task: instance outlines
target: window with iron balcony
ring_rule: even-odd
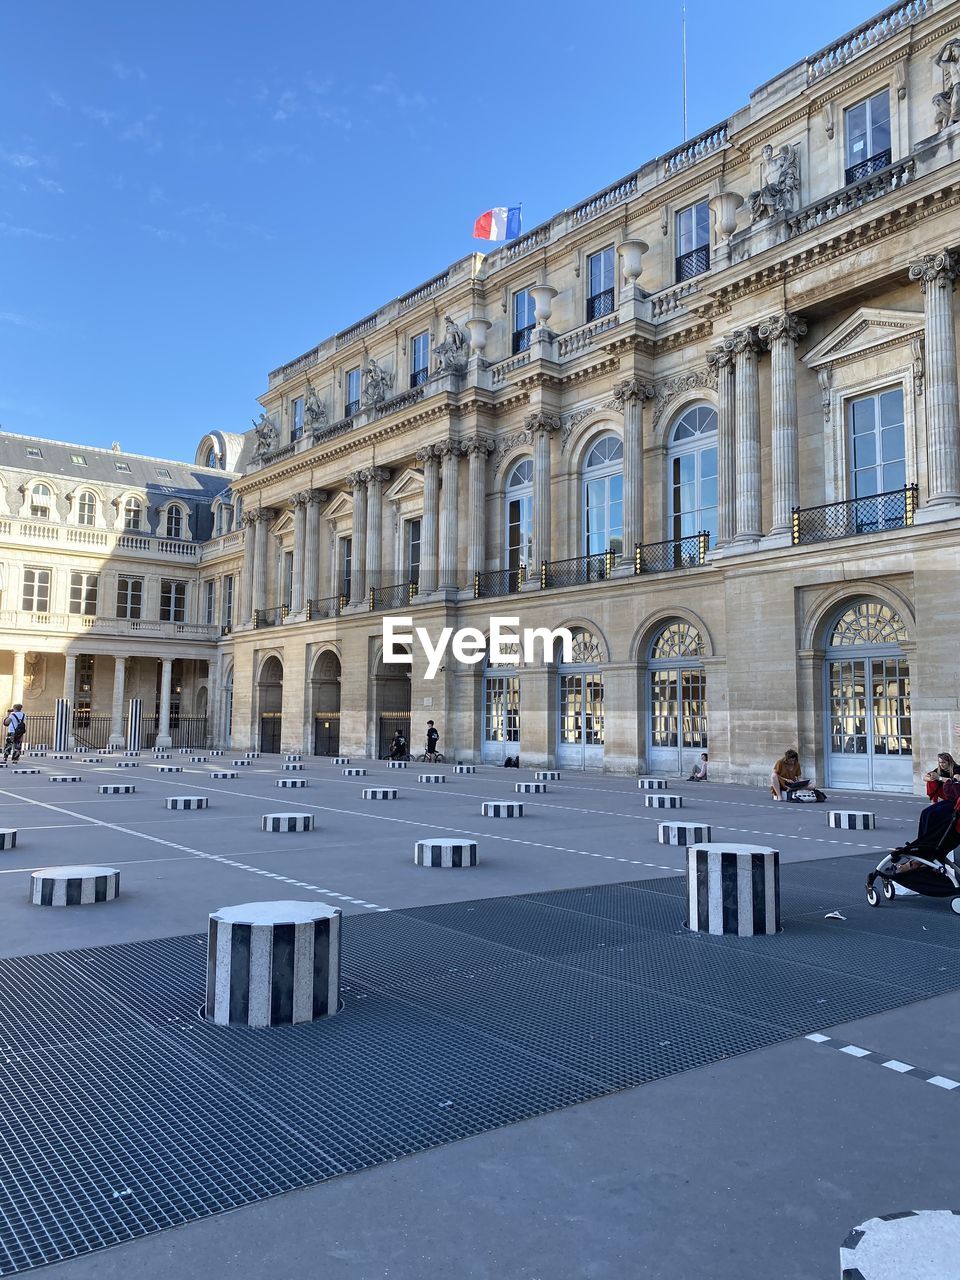
[[[888,166],[892,160],[889,91],[885,90],[847,109],[844,114],[845,154],[845,181],[848,185]]]
[[[413,337],[411,341],[411,362],[410,387],[414,388],[423,384],[429,376],[429,332],[425,331]]]
[[[512,353],[516,354],[529,348],[531,336],[535,325],[535,301],[528,288],[517,292],[514,296],[514,304],[512,346]]]
[[[588,297],[586,318],[587,322],[594,320],[611,313],[614,308],[614,249],[610,246],[587,258]]]
[[[345,376],[345,392],[344,417],[350,417],[360,409],[361,384],[361,369],[357,367],[348,371]]]
[[[709,205],[706,200],[677,212],[675,216],[676,256],[676,282],[683,282],[709,270],[710,262]]]

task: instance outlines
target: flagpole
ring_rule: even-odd
[[[681,5],[682,49],[682,103],[683,125],[683,140],[687,141],[688,133],[687,102],[687,48],[686,25],[686,14],[685,1]]]

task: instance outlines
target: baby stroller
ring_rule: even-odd
[[[960,869],[951,855],[960,844],[960,823],[956,806],[947,801],[926,808],[921,815],[918,836],[908,843],[889,852],[866,878],[866,899],[871,906],[879,906],[882,898],[891,903],[896,895],[896,885],[925,896],[950,897],[952,911],[960,915]],[[879,894],[876,885],[878,878],[881,884]]]

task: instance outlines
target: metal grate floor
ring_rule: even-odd
[[[13,1274],[635,1085],[960,986],[957,920],[943,901],[910,897],[881,912],[866,907],[861,888],[869,856],[782,867],[783,935],[743,940],[692,935],[683,929],[682,879],[661,879],[348,917],[343,932],[343,1014],[317,1024],[266,1031],[214,1028],[201,1022],[205,949],[200,935],[0,961],[0,1275]],[[840,907],[846,922],[824,921],[824,911]]]

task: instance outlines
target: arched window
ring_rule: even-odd
[[[587,555],[601,554],[609,549],[619,556],[623,550],[623,443],[616,435],[602,436],[588,451],[583,468],[583,508],[584,550]]]
[[[47,520],[51,518],[52,500],[52,493],[48,486],[41,484],[36,484],[31,491],[30,517],[34,519]]]
[[[718,459],[716,410],[707,405],[696,405],[683,412],[671,432],[668,460],[669,493],[668,497],[669,523],[668,537],[672,539],[686,538],[703,531],[716,538],[718,495],[717,489]]]
[[[507,567],[512,575],[519,573],[520,567],[530,568],[533,556],[533,464],[531,458],[524,458],[516,463],[507,477],[506,490],[506,515],[505,540],[507,551]],[[517,590],[516,585],[511,582],[510,590]]]
[[[205,466],[212,469],[218,468],[219,462],[217,452],[214,446],[212,444],[208,449],[205,462]]]
[[[142,527],[142,519],[143,511],[142,504],[139,499],[133,498],[128,498],[124,505],[124,529],[128,531],[140,531]]]
[[[165,536],[170,539],[179,539],[182,537],[183,515],[182,509],[177,505],[174,504],[169,507],[166,514],[166,532]]]
[[[682,619],[675,619],[666,624],[653,640],[649,652],[649,716],[648,767],[653,771],[687,774],[707,747],[706,673],[703,666],[704,646],[702,636],[694,625]]]
[[[84,491],[79,495],[77,509],[77,521],[79,525],[88,526],[94,526],[96,513],[96,499],[93,493]]]

